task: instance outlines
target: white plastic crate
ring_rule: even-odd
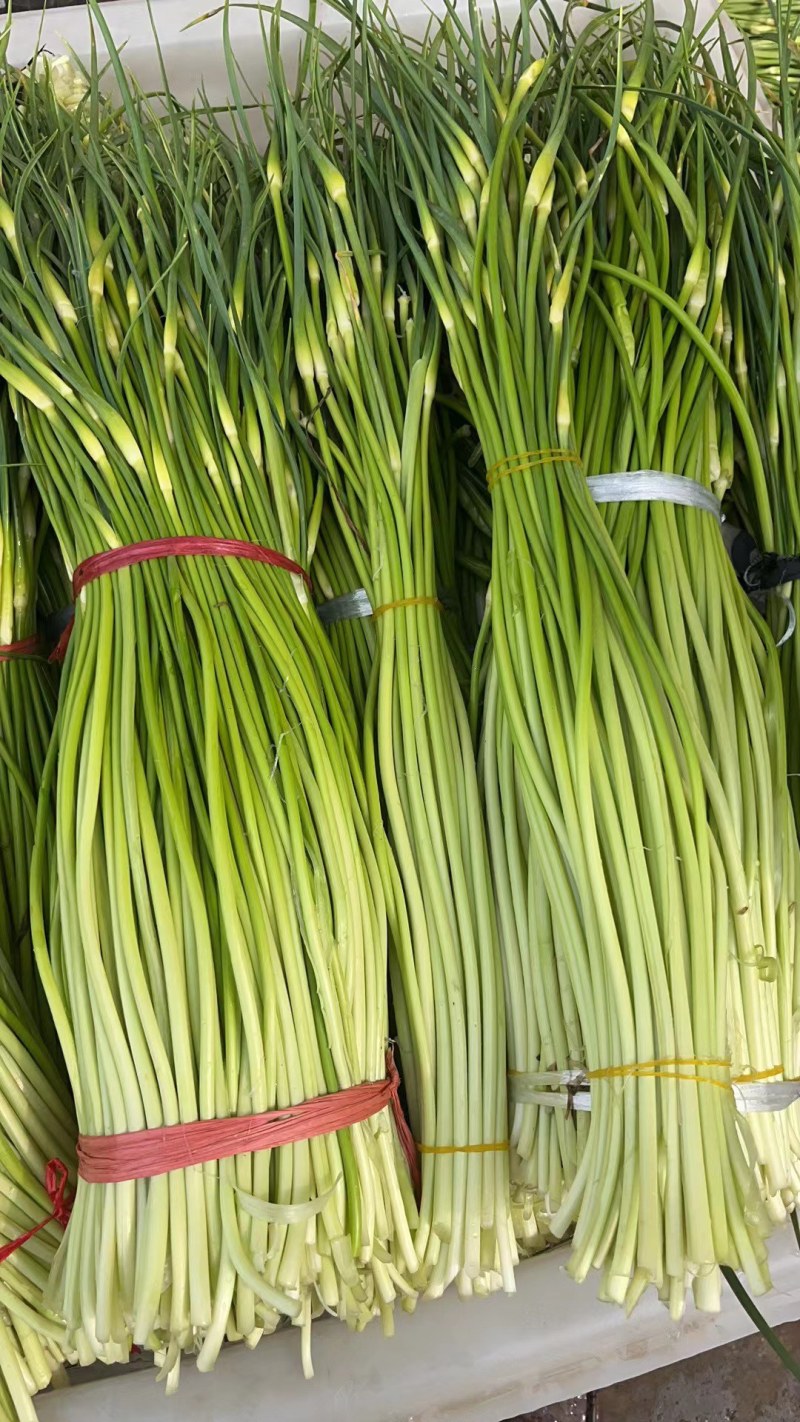
[[[449,1416],[461,1422],[492,1422],[629,1378],[718,1346],[754,1330],[732,1295],[725,1292],[720,1316],[698,1315],[689,1303],[684,1321],[676,1326],[653,1295],[646,1295],[631,1318],[596,1299],[597,1277],[578,1287],[565,1274],[566,1250],[562,1248],[523,1263],[518,1270],[516,1295],[462,1302],[452,1291],[436,1302],[421,1303],[411,1318],[397,1311],[395,1338],[385,1341],[377,1321],[361,1336],[331,1322],[313,1329],[314,1381],[303,1381],[297,1333],[288,1327],[250,1352],[242,1345],[224,1350],[212,1374],[199,1375],[190,1358],[184,1361],[179,1393],[168,1400],[150,1371],[119,1372],[36,1399],[42,1422],[222,1422],[253,1422],[266,1417],[285,1422],[429,1422]],[[210,103],[223,104],[229,96],[219,14],[187,30],[186,26],[213,7],[216,0],[153,0],[151,14],[143,0],[116,0],[104,10],[116,46],[124,46],[124,61],[145,89],[157,91],[163,83],[151,25],[155,22],[168,81],[177,98],[189,103],[201,87]],[[89,55],[90,17],[84,5],[14,18],[9,52],[12,62],[25,65],[42,43],[53,56],[70,50],[86,61]],[[800,1256],[791,1230],[786,1229],[770,1243],[774,1291],[761,1305],[772,1324],[800,1317]],[[254,9],[232,8],[230,30],[243,81],[259,94],[263,75],[260,22]],[[393,11],[407,29],[423,28],[430,10],[416,0],[394,0]],[[322,2],[316,16],[331,34],[344,33],[345,21]],[[288,60],[299,33],[286,21],[284,32]],[[679,16],[683,5],[661,0],[660,14]],[[712,14],[712,4],[701,0],[698,22]],[[301,14],[304,0],[289,0],[286,7]]]

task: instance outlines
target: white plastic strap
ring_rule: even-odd
[[[587,1082],[584,1071],[578,1070],[512,1074],[509,1078],[509,1095],[514,1102],[585,1111],[591,1111],[591,1083]],[[765,1081],[731,1083],[737,1110],[743,1114],[783,1111],[800,1099],[800,1081],[773,1082]],[[645,1079],[632,1076],[626,1080]],[[558,1090],[560,1086],[568,1089]]]
[[[572,1070],[530,1073],[514,1073],[509,1075],[509,1096],[513,1102],[568,1108],[585,1111],[591,1110],[591,1096],[583,1071]],[[571,1090],[557,1091],[557,1087],[567,1087]]]
[[[330,625],[344,621],[371,617],[373,610],[367,591],[363,588],[359,588],[354,591],[337,597],[318,606],[317,610],[320,621],[325,625]]]
[[[776,648],[780,648],[791,638],[795,631],[796,625],[796,616],[794,606],[790,598],[780,593],[775,593],[779,600],[785,605],[787,612],[787,625],[781,637],[776,643]]]
[[[650,502],[666,502],[696,508],[710,513],[721,522],[721,504],[713,492],[693,479],[651,470],[640,470],[627,473],[613,473],[588,477],[586,481],[595,503]]]

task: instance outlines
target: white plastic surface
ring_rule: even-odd
[[[143,0],[117,0],[103,8],[116,47],[124,46],[124,62],[146,91],[157,91],[164,88],[153,33],[154,24],[171,91],[180,100],[189,104],[200,89],[211,105],[225,105],[231,97],[222,48],[222,15],[209,13],[222,8],[219,0],[152,0],[152,19]],[[91,18],[85,5],[53,10],[46,14],[26,13],[13,19],[9,57],[14,64],[26,65],[37,50],[37,37],[53,55],[70,50],[86,62],[90,53]],[[263,92],[264,66],[261,17],[251,0],[232,1],[229,13],[229,30],[239,69],[238,81],[246,104],[248,85],[256,95]],[[412,29],[423,27],[430,10],[421,0],[402,0],[392,8]],[[347,21],[322,0],[318,0],[317,20],[333,38],[346,35]],[[282,26],[282,49],[287,62],[300,42],[300,31],[287,17]],[[309,0],[287,0],[283,7],[287,16],[307,17]],[[105,54],[105,47],[98,34],[98,54]],[[192,23],[204,15],[210,16],[197,24]]]
[[[643,1299],[631,1318],[595,1299],[596,1279],[577,1287],[565,1273],[566,1249],[558,1249],[519,1267],[517,1295],[463,1303],[453,1294],[421,1306],[411,1318],[398,1312],[395,1339],[385,1341],[376,1322],[365,1336],[351,1334],[331,1320],[314,1328],[315,1380],[303,1383],[298,1338],[291,1328],[265,1341],[252,1353],[241,1346],[224,1351],[212,1375],[200,1375],[186,1359],[177,1396],[167,1400],[151,1372],[120,1373],[36,1399],[42,1422],[234,1422],[406,1422],[450,1418],[455,1422],[493,1422],[639,1374],[714,1347],[752,1331],[749,1321],[729,1293],[719,1318],[688,1312],[683,1324],[676,1326],[654,1296]],[[212,7],[215,0],[152,0],[164,65],[173,93],[188,103],[201,86],[211,104],[225,103],[229,92],[223,57],[219,15],[187,31],[185,26]],[[13,63],[25,65],[42,43],[52,55],[71,50],[86,61],[89,54],[90,20],[85,6],[17,16],[13,21],[9,55]],[[147,6],[140,0],[117,0],[104,11],[116,45],[125,45],[124,61],[145,88],[159,90],[162,81]],[[771,1243],[775,1290],[761,1305],[770,1322],[800,1317],[800,1255],[788,1228]],[[233,8],[230,13],[231,34],[245,81],[258,93],[263,72],[259,18],[254,9]],[[395,0],[393,10],[408,28],[424,26],[427,9],[419,0]],[[322,3],[317,16],[334,34],[343,32],[343,21]],[[676,16],[681,5],[662,0],[660,13]],[[305,0],[286,0],[286,8],[303,14]],[[700,20],[713,13],[710,0],[701,0]],[[286,44],[292,46],[292,27],[286,25]]]
[[[199,1375],[190,1359],[184,1361],[178,1395],[167,1399],[151,1371],[120,1374],[36,1399],[42,1422],[265,1422],[443,1422],[500,1422],[544,1405],[608,1385],[720,1345],[752,1331],[748,1318],[726,1290],[720,1316],[690,1312],[678,1326],[653,1296],[644,1297],[629,1320],[620,1309],[596,1300],[597,1277],[578,1287],[565,1273],[566,1249],[556,1249],[519,1267],[517,1295],[464,1302],[452,1294],[420,1306],[411,1318],[398,1313],[395,1338],[385,1340],[376,1321],[364,1335],[353,1335],[332,1319],[315,1326],[313,1338],[314,1380],[305,1383],[300,1371],[299,1338],[292,1328],[262,1341],[252,1353],[240,1345],[222,1352],[213,1374]],[[771,1252],[775,1290],[763,1303],[763,1311],[774,1324],[800,1316],[800,1258],[791,1229],[776,1237]]]
[[[113,0],[103,11],[115,45],[124,48],[124,62],[146,90],[156,91],[163,87],[153,34],[155,24],[169,86],[178,99],[188,104],[201,88],[212,105],[227,103],[230,93],[222,46],[222,0],[152,0],[150,14],[145,0]],[[9,57],[14,64],[26,65],[36,51],[38,40],[54,55],[71,50],[84,62],[89,58],[91,19],[85,4],[48,11],[22,14],[13,19]],[[262,17],[254,0],[230,0],[229,27],[245,103],[248,84],[257,96],[263,89]],[[444,11],[443,0],[393,0],[390,9],[408,33],[422,33],[431,13]],[[288,16],[307,17],[309,0],[282,0],[283,14],[282,42],[287,58],[298,45],[299,32]],[[335,39],[347,32],[347,21],[323,0],[317,0],[316,21]],[[698,29],[719,15],[716,0],[695,0]],[[683,14],[683,0],[655,0],[659,16],[679,21]],[[497,9],[501,17],[517,9],[515,0],[498,0]],[[566,0],[550,0],[550,10],[556,18],[564,13]],[[484,9],[494,12],[495,0],[482,0]],[[735,46],[735,30],[721,17]],[[263,1],[264,20],[269,24],[268,0]],[[466,0],[457,0],[458,9],[466,9]],[[98,54],[106,50],[98,36]]]

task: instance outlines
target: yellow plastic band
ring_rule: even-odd
[[[458,1153],[477,1154],[504,1151],[509,1149],[510,1142],[507,1140],[502,1142],[465,1145],[441,1146],[434,1146],[417,1143],[417,1149],[421,1154],[436,1155],[449,1155]]]
[[[493,490],[499,481],[514,474],[531,470],[550,464],[575,464],[578,468],[582,468],[582,462],[577,453],[558,449],[532,450],[505,457],[488,468],[486,477],[489,490]]]
[[[753,1082],[757,1082],[766,1080],[774,1076],[783,1074],[783,1066],[779,1064],[768,1069],[755,1072],[751,1071],[742,1074],[734,1079],[734,1084],[747,1084]]]
[[[570,1091],[590,1081],[618,1079],[664,1079],[712,1085],[728,1091],[735,1086],[745,1086],[765,1081],[780,1075],[784,1079],[777,1085],[796,1085],[800,1079],[785,1077],[783,1064],[777,1064],[767,1069],[746,1071],[726,1081],[692,1071],[683,1071],[679,1068],[713,1068],[730,1071],[729,1060],[709,1058],[671,1058],[604,1068],[584,1072],[577,1067],[566,1073],[559,1083]],[[510,1078],[528,1078],[531,1085],[536,1085],[537,1077],[559,1076],[558,1072],[540,1073],[509,1069],[506,1074]],[[543,1087],[550,1083],[542,1082]]]
[[[671,1058],[599,1069],[584,1073],[586,1081],[625,1078],[667,1079],[709,1084],[727,1090],[733,1085],[759,1081],[782,1073],[783,1067],[779,1064],[767,1070],[746,1073],[727,1082],[712,1077],[679,1070],[684,1067],[701,1069],[705,1068],[730,1069],[730,1061],[710,1058]]]
[[[438,598],[429,596],[419,596],[399,600],[382,605],[373,610],[372,617],[375,619],[389,612],[405,608],[417,606],[431,606],[441,611],[443,606]]]
[[[663,1058],[640,1063],[635,1063],[598,1069],[586,1072],[584,1077],[588,1080],[606,1079],[629,1076],[639,1077],[652,1075],[663,1068],[672,1068],[685,1067],[730,1069],[730,1062],[724,1059],[702,1058]]]

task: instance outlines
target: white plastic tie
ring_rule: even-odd
[[[320,621],[326,626],[349,620],[353,620],[367,618],[372,616],[373,610],[367,591],[363,588],[359,588],[351,592],[344,594],[319,605],[317,610]]]
[[[653,502],[665,502],[694,508],[711,513],[719,523],[722,517],[720,501],[712,491],[696,481],[687,477],[650,470],[640,470],[627,473],[613,473],[587,477],[587,484],[595,503]]]
[[[787,625],[781,637],[776,643],[776,648],[780,648],[791,638],[795,631],[796,625],[796,613],[791,599],[784,594],[776,593],[777,599],[785,605],[787,613]]]

